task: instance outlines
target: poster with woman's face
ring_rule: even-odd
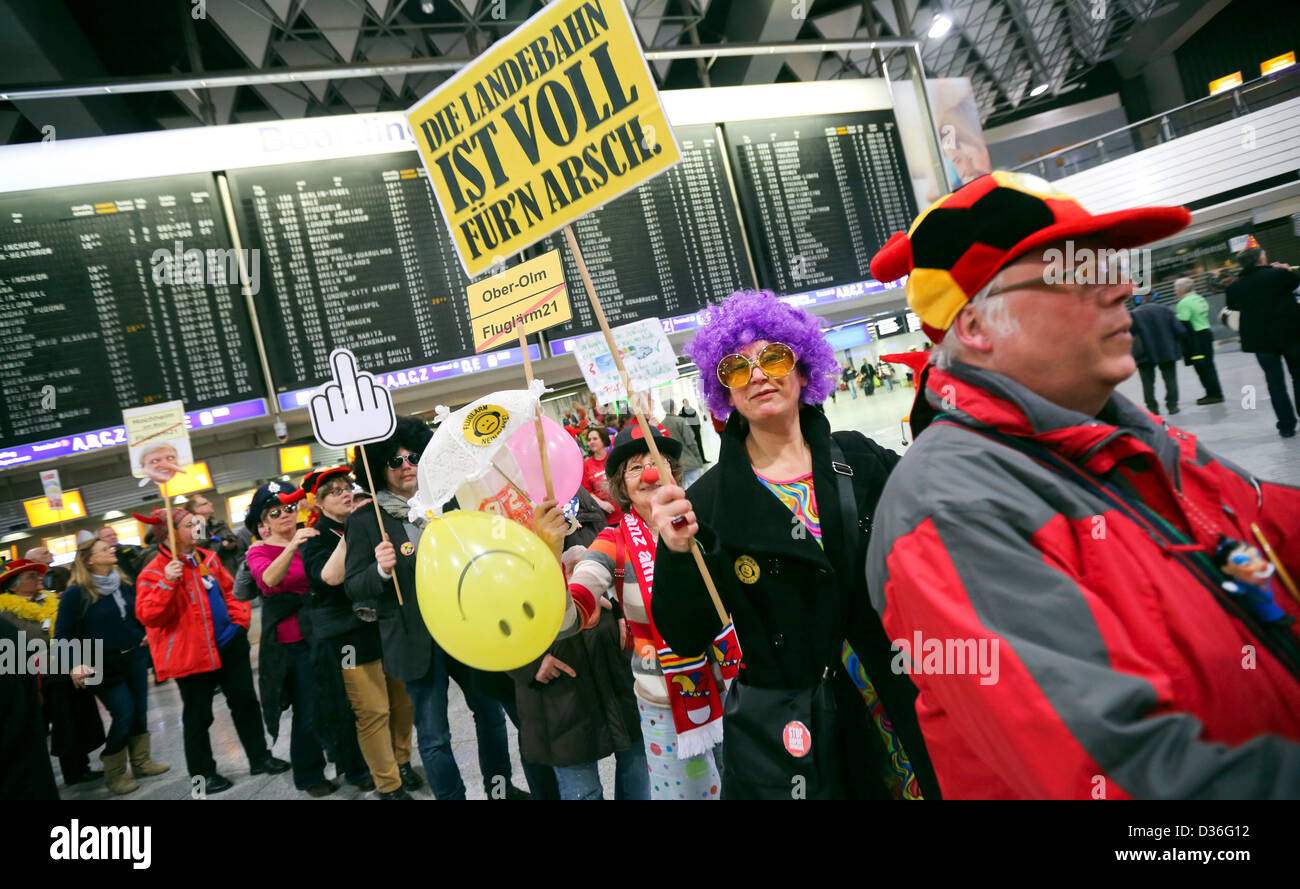
[[[185,420],[183,404],[179,400],[159,405],[123,410],[124,421],[127,431],[128,451],[132,475],[138,478],[147,478],[159,484],[167,482],[184,467],[194,463]]]

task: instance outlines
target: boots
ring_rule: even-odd
[[[128,742],[129,758],[133,775],[138,778],[143,777],[150,777],[162,774],[170,770],[170,766],[152,761],[150,757],[151,750],[149,733],[145,733],[129,737]]]
[[[126,794],[138,789],[139,785],[126,774],[127,762],[127,751],[124,749],[115,754],[101,754],[101,758],[104,768],[105,784],[110,791],[115,794]]]

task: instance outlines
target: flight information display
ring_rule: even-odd
[[[894,115],[889,110],[779,119],[768,119],[724,124],[725,137],[760,280],[766,287],[783,294],[804,292],[870,280],[869,260],[895,231],[905,230],[917,213]]]
[[[230,171],[230,181],[246,245],[258,251],[261,280],[256,304],[274,385],[281,394],[313,387],[331,378],[328,354],[336,347],[350,347],[362,368],[378,375],[475,354],[465,292],[470,280],[464,273],[416,154],[409,152]]]
[[[735,203],[731,196],[716,128],[712,124],[674,127],[683,159],[675,166],[573,223],[573,228],[604,313],[612,327],[651,317],[665,319],[694,313],[738,290],[753,287]],[[573,321],[548,331],[548,339],[566,337],[599,329],[577,266],[562,232],[543,241],[542,250],[561,249],[572,307]]]
[[[0,439],[6,448],[43,440],[56,453],[70,452],[69,438],[88,431],[121,425],[123,408],[179,399],[191,411],[255,399],[264,394],[250,322],[238,285],[238,267],[211,173],[0,194]],[[45,459],[34,453],[21,459]]]

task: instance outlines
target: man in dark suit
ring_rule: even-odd
[[[511,770],[502,704],[483,693],[489,677],[451,658],[430,636],[421,615],[416,597],[416,552],[424,524],[409,521],[407,500],[417,492],[419,457],[433,435],[427,426],[417,418],[403,417],[388,440],[363,446],[373,475],[374,493],[384,521],[381,529],[373,506],[358,510],[348,518],[344,536],[347,543],[344,590],[351,599],[377,610],[385,675],[404,683],[413,705],[418,748],[436,799],[465,799],[466,791],[452,750],[447,708],[448,677],[456,679],[474,716],[483,781],[488,798],[527,799],[529,795],[510,784]],[[408,764],[399,768],[406,789],[420,786],[418,777]],[[360,454],[352,467],[358,479],[366,478]],[[403,604],[399,606],[393,579],[401,586]]]
[[[1179,413],[1178,401],[1177,360],[1181,354],[1184,332],[1173,311],[1167,306],[1155,303],[1151,297],[1134,296],[1135,308],[1131,311],[1132,326],[1131,331],[1134,338],[1134,354],[1142,384],[1144,400],[1149,411],[1154,414],[1160,414],[1155,387],[1155,373],[1158,367],[1164,380],[1166,392],[1166,406],[1170,415]]]
[[[1300,408],[1300,308],[1293,293],[1300,285],[1300,277],[1284,263],[1269,264],[1265,250],[1256,247],[1243,250],[1237,257],[1242,269],[1240,276],[1227,288],[1226,304],[1228,309],[1240,311],[1241,351],[1255,353],[1257,361],[1264,372],[1279,434],[1285,438],[1295,436],[1297,426],[1297,412]],[[1296,393],[1294,399],[1287,389],[1284,364],[1290,372]]]

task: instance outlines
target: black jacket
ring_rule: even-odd
[[[1296,302],[1294,291],[1300,284],[1300,276],[1294,272],[1269,266],[1256,266],[1243,270],[1240,276],[1227,289],[1226,304],[1229,309],[1240,311],[1241,349],[1245,352],[1282,354],[1300,345],[1300,306]]]
[[[1172,309],[1164,305],[1153,303],[1138,305],[1131,313],[1133,334],[1135,339],[1134,356],[1138,364],[1163,364],[1177,361],[1183,352],[1182,345],[1184,330]]]
[[[321,578],[322,571],[340,543],[345,526],[322,513],[315,526],[319,534],[303,543],[299,549],[305,573],[311,586],[312,594],[311,603],[313,628],[317,639],[326,639],[365,628],[366,624],[353,612],[353,600],[347,596],[344,585],[327,584]]]
[[[351,515],[345,527],[345,536],[348,542],[344,588],[349,598],[376,609],[382,642],[384,673],[393,679],[404,682],[420,679],[428,672],[432,661],[433,641],[420,613],[416,595],[416,554],[405,555],[401,545],[409,540],[403,523],[383,512],[383,527],[397,551],[395,577],[402,590],[403,605],[399,607],[393,581],[380,578],[374,556],[374,549],[382,540],[374,508],[368,507]]]
[[[289,593],[263,596],[260,648],[258,656],[258,674],[259,694],[265,726],[273,741],[278,737],[281,713],[291,706],[308,706],[310,702],[297,702],[293,685],[290,681],[292,666],[292,651],[278,641],[276,630],[278,624],[296,614],[304,643],[310,646],[313,636],[310,610],[306,608],[308,596]]]
[[[11,801],[46,799],[60,799],[46,746],[46,721],[42,708],[37,675],[4,670],[0,675],[0,756],[0,800]],[[15,648],[18,644],[18,628],[0,616],[0,640]]]
[[[509,673],[515,682],[515,696],[519,717],[519,744],[521,757],[530,762],[553,766],[568,766],[595,762],[621,750],[642,744],[629,652],[620,649],[617,611],[605,610],[596,627],[552,644],[549,653],[575,670],[576,678],[563,674],[543,685],[534,679],[543,658]]]
[[[845,553],[843,521],[837,495],[837,477],[831,465],[829,420],[818,410],[804,405],[800,415],[801,427],[812,452],[814,486],[825,549],[809,534],[793,535],[792,512],[756,478],[743,443],[748,424],[735,412],[723,431],[718,465],[687,491],[701,527],[697,538],[724,605],[733,618],[744,661],[743,682],[756,687],[798,689],[815,685],[828,665],[838,664],[839,643],[847,637],[875,686],[911,760],[926,798],[939,797],[915,714],[916,689],[907,676],[893,673],[891,643],[870,603],[865,576],[865,561],[872,515],[888,475],[900,457],[856,432],[838,432],[834,436],[851,468],[859,525],[852,552]],[[703,652],[721,627],[692,556],[657,548],[653,613],[655,623],[668,645],[678,652]],[[742,583],[740,570],[757,566],[755,582]],[[867,719],[865,704],[856,716],[860,729]]]

